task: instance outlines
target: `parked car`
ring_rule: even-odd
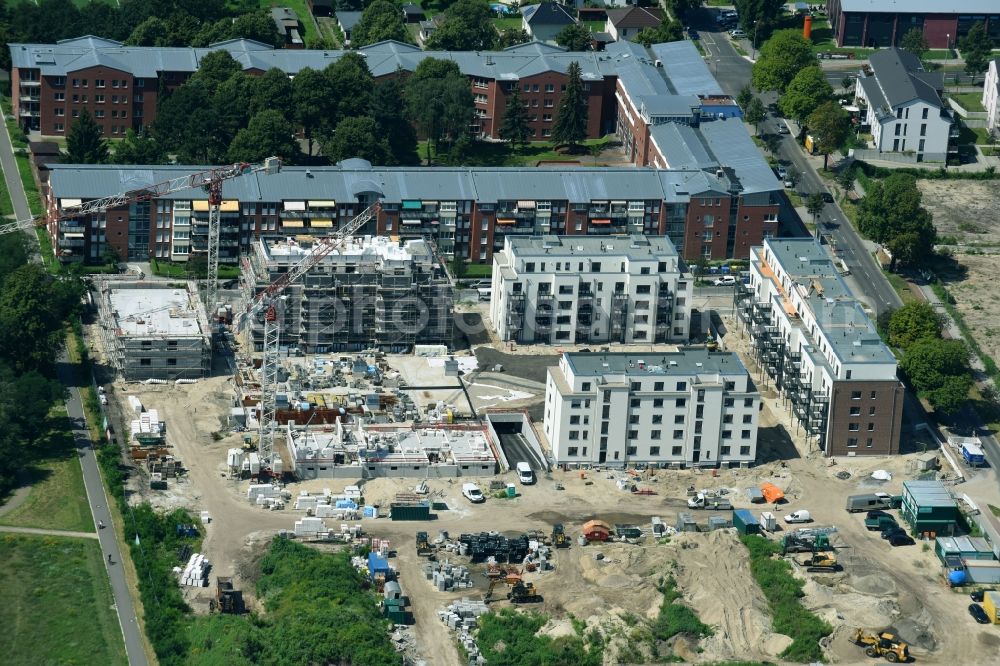
[[[821,193],[822,199],[824,203],[834,203],[834,200],[832,196],[829,192],[823,192]]]
[[[977,623],[982,624],[990,624],[990,619],[982,607],[977,603],[969,604],[968,610],[970,614]]]
[[[904,532],[902,533],[895,533],[887,539],[887,540],[892,547],[914,545],[915,543],[914,539]]]
[[[491,300],[492,294],[492,290],[489,286],[484,288],[477,288],[478,295],[479,301],[487,301]]]
[[[784,521],[789,524],[798,523],[806,523],[812,521],[811,515],[808,510],[796,510],[784,516]]]
[[[729,275],[719,277],[713,280],[712,284],[715,286],[732,286],[736,284],[736,280],[735,276],[727,276]]]
[[[528,463],[523,461],[516,464],[516,471],[520,482],[525,485],[529,485],[535,483],[535,476],[533,471]]]
[[[491,288],[491,281],[487,280],[476,280],[472,281],[465,282],[465,288],[470,289]]]
[[[729,35],[734,39],[741,39],[746,37],[746,33],[741,29],[737,29],[729,30]]]
[[[976,590],[970,594],[970,598],[975,602],[981,603],[984,599],[984,595],[986,590]]]
[[[696,30],[692,29],[688,31],[689,36],[691,40],[696,41],[700,39],[700,35],[699,34]]]
[[[890,526],[885,529],[881,532],[881,539],[888,539],[895,535],[908,535],[905,529],[897,525],[895,526]]]
[[[791,178],[786,178],[783,182],[784,187],[789,189],[793,188],[795,184],[794,180],[790,179]]]
[[[779,123],[777,130],[778,134],[783,135],[789,135],[790,131],[788,127],[783,123]]]
[[[462,487],[462,495],[468,499],[471,503],[481,503],[485,502],[485,496],[475,483],[465,483]]]
[[[787,170],[784,166],[778,165],[775,170],[777,175],[780,179],[785,179],[787,176]]]

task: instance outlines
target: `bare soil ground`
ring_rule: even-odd
[[[1000,190],[993,181],[933,180],[922,179],[916,182],[922,194],[922,205],[932,213],[939,236],[954,236],[960,244],[1000,245]]]
[[[956,254],[954,258],[968,270],[963,279],[947,283],[949,291],[957,301],[955,307],[962,315],[982,349],[994,360],[1000,359],[1000,299],[1000,291],[996,290],[997,275],[1000,268],[1000,256],[987,254],[982,255]],[[1000,238],[1000,223],[996,228]]]

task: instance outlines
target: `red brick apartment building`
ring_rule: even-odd
[[[934,49],[955,48],[975,23],[983,23],[989,36],[996,42],[1000,39],[1000,1],[990,0],[827,0],[826,5],[837,46],[883,48],[901,45],[902,37],[913,28],[921,30],[930,47]]]

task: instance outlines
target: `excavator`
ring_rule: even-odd
[[[851,641],[857,645],[865,649],[865,653],[869,658],[882,657],[887,661],[893,663],[905,663],[911,660],[907,644],[900,641],[896,635],[888,632],[883,632],[876,634],[870,633],[858,627],[851,636]]]
[[[539,603],[544,599],[538,592],[533,583],[529,582],[519,581],[511,589],[506,596],[513,604],[526,603]]]
[[[796,562],[801,566],[806,567],[806,572],[831,572],[840,570],[840,566],[835,555],[828,551],[818,550],[803,559]]]

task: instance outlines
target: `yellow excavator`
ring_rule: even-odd
[[[799,565],[805,567],[808,572],[832,572],[841,570],[836,555],[831,552],[819,550],[812,553],[808,557],[798,561]]]
[[[850,638],[852,642],[865,649],[865,654],[869,657],[882,657],[887,661],[893,663],[905,663],[911,660],[907,644],[900,641],[896,635],[888,632],[882,632],[875,635],[857,627]]]

